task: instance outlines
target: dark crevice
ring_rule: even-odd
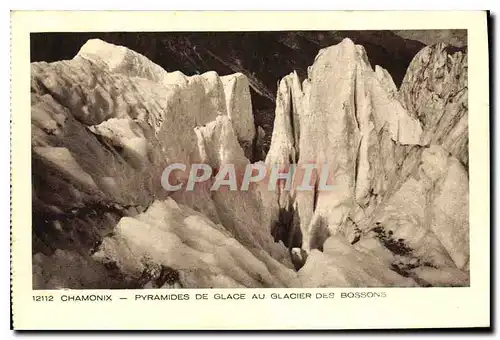
[[[314,184],[313,193],[313,206],[312,208],[313,212],[316,211],[317,204],[318,202],[319,190],[318,185],[319,187],[318,180],[316,180]]]
[[[300,248],[302,245],[302,233],[300,229],[300,221],[297,214],[292,206],[288,206],[286,210],[285,208],[280,208],[279,212],[278,219],[273,225],[271,229],[271,234],[276,242],[282,241],[285,246],[290,249],[293,248]]]

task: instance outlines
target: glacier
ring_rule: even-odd
[[[468,163],[466,52],[449,49],[443,44],[424,47],[412,60],[399,90],[388,71],[369,62],[364,48],[348,39],[319,51],[304,80],[294,71],[279,80],[270,149],[261,162],[254,159],[263,133],[254,122],[249,79],[241,73],[219,75],[214,71],[189,76],[177,71],[170,73],[135,51],[96,39],[88,40],[72,60],[31,63],[33,247],[33,286],[38,289],[151,288],[365,287],[468,286],[469,276]],[[283,167],[329,164],[327,179],[335,188],[327,192],[319,188],[320,177],[313,178],[312,190],[287,190],[282,186],[271,192],[262,184],[251,185],[248,191],[210,190],[210,186],[196,186],[194,191],[166,191],[162,185],[162,174],[168,164],[206,164],[215,170],[229,164],[241,169],[252,164]],[[172,179],[179,183],[187,180],[182,172],[175,172]]]

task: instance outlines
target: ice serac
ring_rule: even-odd
[[[303,102],[303,94],[299,80],[295,72],[284,77],[279,83],[276,102],[275,118],[271,145],[266,157],[266,162],[269,166],[270,164],[287,165],[297,162],[299,153],[300,118],[302,109],[301,106]]]
[[[286,173],[293,172],[292,166],[297,163],[299,155],[300,117],[302,113],[303,95],[298,76],[295,72],[286,76],[280,81],[276,98],[276,105],[274,125],[270,148],[266,156],[265,162],[268,168],[275,167],[279,172]],[[302,242],[300,229],[297,212],[294,193],[284,189],[284,183],[280,185],[276,185],[276,190],[272,191],[267,198],[272,201],[266,203],[269,206],[275,206],[278,211],[278,221],[273,225],[272,232],[276,239],[283,241],[287,247],[300,247]]]
[[[233,125],[236,135],[248,158],[253,157],[253,142],[256,134],[252,109],[248,78],[246,76],[240,73],[230,75],[221,77],[224,88],[228,115]]]
[[[426,47],[415,56],[410,65],[399,90],[399,96],[403,104],[412,115],[418,118],[422,124],[424,132],[422,138],[422,143],[426,145],[431,144],[438,144],[455,156],[468,168],[468,97],[467,74],[467,48],[458,48],[440,43],[435,45]]]
[[[82,46],[77,55],[90,61],[97,65],[106,67],[111,73],[123,74],[129,77],[135,76],[147,79],[156,82],[162,82],[167,75],[166,71],[158,65],[152,62],[144,56],[123,46],[119,46],[105,42],[99,39],[90,39]]]
[[[376,65],[375,68],[375,75],[381,84],[390,95],[395,96],[397,95],[398,90],[389,72],[378,65]]]
[[[367,59],[364,49],[345,39],[342,43],[320,51],[301,86],[294,74],[282,78],[278,91],[275,123],[271,146],[265,162],[288,166],[296,162],[298,166],[314,163],[319,168],[328,163],[328,184],[333,184],[333,190],[323,191],[318,188],[318,175],[313,180],[314,191],[299,191],[294,185],[291,191],[277,190],[280,217],[285,217],[283,240],[290,248],[299,247],[293,240],[301,240],[301,247],[309,253],[308,257],[301,256],[299,276],[320,285],[349,285],[358,279],[368,285],[424,285],[443,284],[449,278],[447,285],[468,285],[468,275],[466,267],[469,256],[468,221],[468,183],[467,172],[457,159],[446,151],[446,146],[429,145],[429,141],[437,140],[442,130],[429,130],[428,122],[403,106],[398,98],[400,94],[387,71],[378,66],[373,70]],[[354,244],[344,249],[355,256],[348,261],[359,277],[333,275],[331,279],[323,277],[320,268],[335,271],[342,263],[341,258],[332,259],[325,247],[332,248],[332,239],[339,248],[343,241]],[[371,280],[363,279],[365,267],[351,259],[360,259],[365,255],[373,256],[363,261],[377,273],[371,275]],[[467,134],[456,129],[456,134],[445,135],[454,140],[467,140]],[[397,281],[401,276],[411,278],[405,282]],[[407,82],[415,71],[410,68]],[[382,259],[376,265],[372,259]],[[461,81],[456,78],[453,86]],[[437,120],[431,124],[439,125]]]
[[[366,213],[373,209],[387,189],[389,181],[404,153],[404,145],[418,145],[422,131],[418,120],[410,116],[394,96],[394,84],[389,74],[378,67],[376,72],[370,67],[364,48],[345,38],[340,44],[321,50],[309,70],[309,75],[301,87],[296,73],[282,79],[278,90],[276,115],[272,141],[266,162],[283,164],[296,163],[300,167],[306,164],[314,164],[320,169],[328,163],[328,184],[335,186],[331,191],[302,192],[298,191],[290,193],[295,199],[304,247],[319,248],[329,234],[336,234],[346,222],[350,214],[359,211]],[[318,175],[314,187],[318,187]]]
[[[34,284],[36,288],[86,288],[141,287],[148,272],[139,280],[115,265],[97,260],[93,254],[100,249],[101,243],[116,232],[115,226],[123,217],[132,218],[154,207],[155,214],[164,207],[160,204],[170,196],[182,204],[198,211],[213,223],[224,223],[235,242],[240,242],[260,259],[262,265],[274,272],[287,271],[292,267],[286,248],[274,242],[268,231],[270,221],[256,193],[239,193],[237,199],[224,192],[212,196],[206,187],[198,192],[170,193],[161,186],[161,176],[166,166],[173,163],[184,163],[188,170],[192,164],[205,162],[216,168],[223,164],[232,163],[243,166],[249,162],[237,139],[252,140],[254,131],[245,79],[242,75],[228,76],[232,86],[228,102],[222,79],[214,72],[188,77],[179,72],[169,73],[134,51],[98,40],[90,40],[72,60],[49,63],[31,63],[33,184]],[[232,203],[256,213],[250,224],[242,211],[234,213],[231,208]],[[53,271],[73,262],[73,271]],[[281,286],[286,284],[278,280],[271,283]],[[122,251],[117,248],[119,262]]]

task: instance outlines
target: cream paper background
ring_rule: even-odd
[[[337,12],[127,12],[110,11],[87,12],[16,11],[11,14],[12,106],[11,142],[12,220],[12,310],[15,329],[300,329],[350,329],[490,326],[490,259],[489,118],[488,50],[486,20],[486,12],[382,12],[355,11]],[[469,133],[471,284],[468,288],[286,289],[230,289],[208,290],[134,290],[32,291],[31,242],[31,180],[30,83],[30,32],[145,31],[179,31],[354,30],[397,29],[468,29]],[[284,293],[305,292],[335,292],[336,299],[306,300],[249,300],[250,295],[256,293]],[[134,294],[190,292],[191,301],[133,301]],[[113,294],[113,302],[60,302],[60,295],[78,293]],[[212,295],[216,293],[247,293],[247,301],[194,300],[194,294],[200,292]],[[340,299],[340,292],[370,291],[386,292],[387,298],[357,299]],[[54,295],[54,302],[33,302],[32,295]]]

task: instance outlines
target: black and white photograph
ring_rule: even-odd
[[[399,330],[491,327],[491,284],[490,107],[488,12],[484,11],[14,11],[11,15],[11,237],[11,292],[12,328],[16,330],[157,330],[161,331],[222,330]]]
[[[468,37],[465,29],[423,30],[160,32],[55,32],[30,34],[31,116],[32,285],[34,289],[301,288],[370,287],[469,287],[469,208]]]

